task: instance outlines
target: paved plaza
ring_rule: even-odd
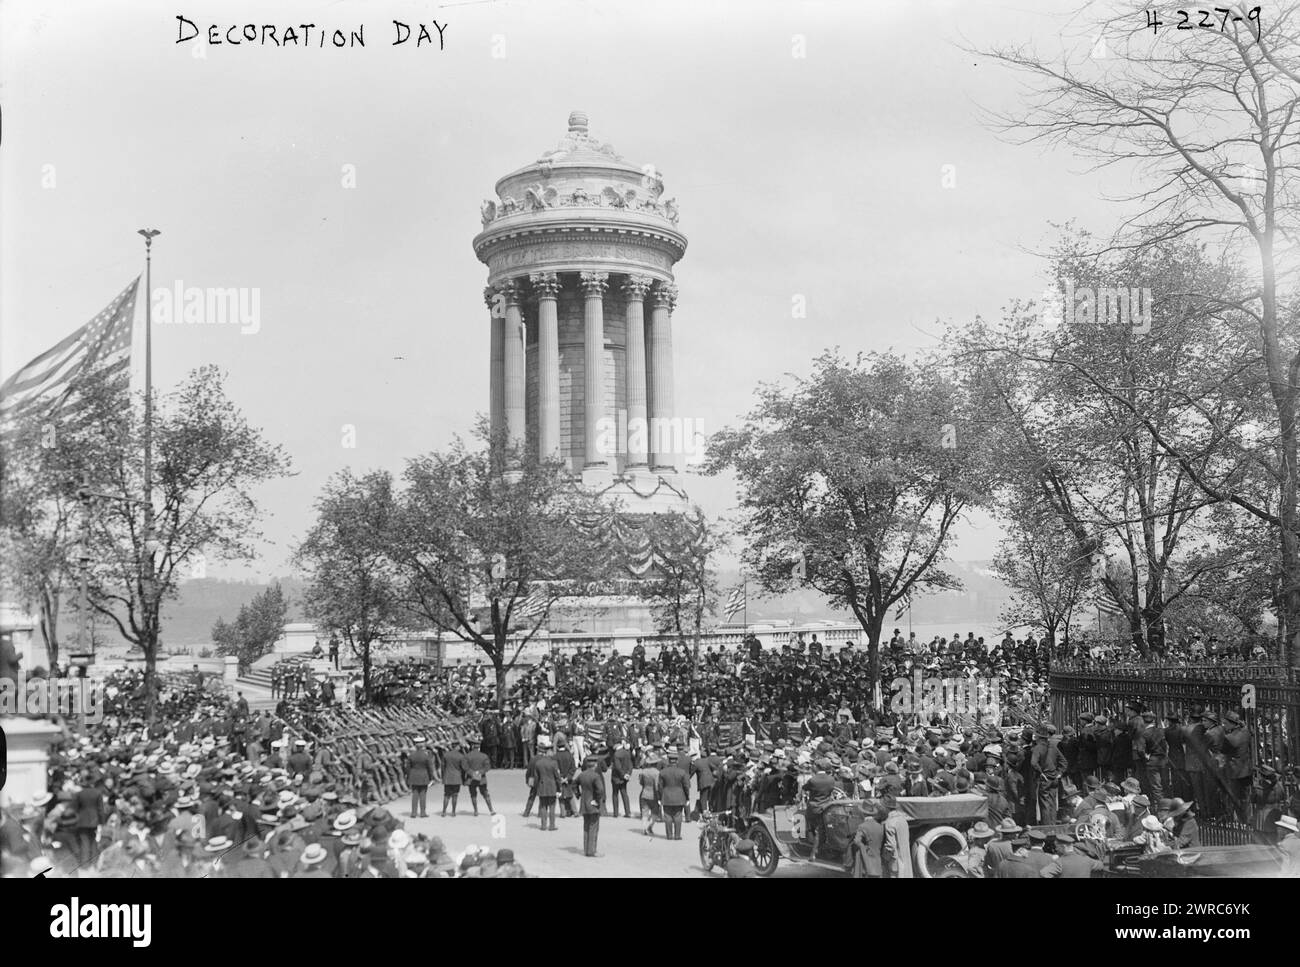
[[[429,787],[429,819],[409,818],[409,796],[387,804],[409,832],[441,837],[450,855],[458,855],[471,845],[495,849],[510,848],[530,875],[545,877],[656,877],[723,878],[721,871],[705,872],[698,857],[698,823],[685,823],[681,841],[668,841],[662,836],[663,826],[657,824],[655,837],[644,836],[644,824],[634,819],[602,817],[597,859],[583,856],[581,818],[557,819],[557,832],[543,832],[535,809],[527,820],[521,816],[528,792],[522,769],[492,771],[488,780],[499,817],[492,817],[480,802],[480,816],[474,817],[467,790],[462,788],[457,817],[441,818],[442,786]],[[819,868],[793,865],[782,860],[775,877],[835,877],[837,873]],[[629,793],[640,787],[634,776]],[[635,814],[637,800],[631,799]]]

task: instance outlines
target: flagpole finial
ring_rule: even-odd
[[[137,232],[145,238],[147,250],[151,248],[153,238],[161,234],[161,230],[151,229],[141,229]]]

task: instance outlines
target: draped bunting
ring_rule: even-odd
[[[627,573],[638,578],[644,578],[657,568],[662,569],[670,563],[701,552],[706,536],[694,518],[681,515],[650,515],[609,514],[593,518],[575,519],[572,524],[587,537],[595,539],[613,551],[613,556]]]

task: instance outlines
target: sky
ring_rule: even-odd
[[[257,325],[154,325],[154,385],[163,392],[200,364],[218,364],[247,419],[290,453],[297,475],[260,488],[267,542],[254,563],[209,566],[210,577],[266,577],[287,573],[292,548],[311,524],[313,499],[340,468],[400,470],[405,460],[468,435],[488,403],[489,316],[481,298],[487,272],[470,247],[496,179],[554,148],[573,110],[588,113],[591,133],[637,164],[653,164],[678,202],[689,249],[674,270],[680,295],[673,318],[677,412],[711,431],[737,423],[752,406],[757,384],[808,371],[822,350],[924,352],[939,348],[942,329],[1041,293],[1054,223],[1105,229],[1120,214],[1100,200],[1111,188],[1072,154],[1013,144],[997,135],[980,113],[1022,104],[1021,80],[970,48],[1030,43],[1051,56],[1086,57],[1094,42],[1072,3],[918,2],[624,2],[564,0],[521,2],[132,2],[0,0],[0,92],[5,108],[0,198],[0,379],[97,314],[144,266],[139,228],[156,227],[153,287],[235,287],[258,295]],[[312,46],[178,44],[178,13],[200,28],[314,23]],[[989,559],[1000,535],[995,521],[980,516],[960,527],[953,559]],[[687,476],[684,489],[712,516],[733,511],[735,480]],[[321,28],[354,31],[364,23],[365,47],[315,47]],[[394,46],[394,20],[411,26],[408,42]],[[806,318],[792,318],[793,297],[806,301]]]

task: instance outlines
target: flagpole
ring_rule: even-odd
[[[143,488],[143,529],[142,534],[146,572],[141,586],[145,599],[142,603],[142,615],[147,628],[151,620],[150,615],[154,594],[154,565],[153,548],[154,510],[152,502],[152,420],[153,412],[152,389],[151,250],[153,238],[161,234],[157,229],[141,229],[137,232],[145,238],[146,254],[146,275],[145,298],[146,320],[145,359],[144,447]],[[148,689],[152,683],[146,683]]]

